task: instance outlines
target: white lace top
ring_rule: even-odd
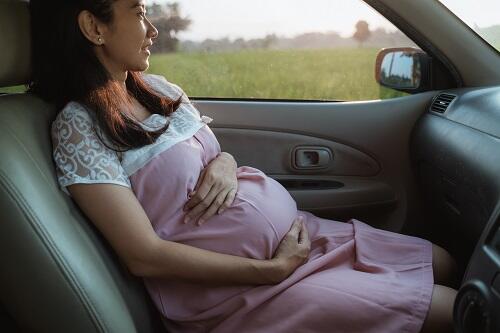
[[[152,158],[176,144],[191,137],[203,126],[213,120],[209,117],[201,116],[199,112],[191,103],[180,87],[169,82],[162,76],[148,74],[143,76],[145,80],[154,90],[163,95],[175,99],[182,95],[182,102],[179,108],[169,117],[153,114],[142,122],[141,126],[146,130],[154,130],[170,122],[169,127],[153,144],[130,150],[120,154],[107,147],[101,141],[99,137],[103,138],[109,146],[109,142],[103,132],[97,125],[91,113],[81,104],[74,102],[68,103],[58,115],[52,124],[51,132],[53,145],[53,156],[56,166],[57,178],[62,190],[69,195],[66,187],[73,184],[81,183],[85,184],[100,183],[114,184],[131,187],[128,177],[147,164]]]

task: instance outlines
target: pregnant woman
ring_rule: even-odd
[[[158,33],[145,16],[145,3],[135,0],[32,0],[30,4],[34,58],[31,91],[61,109],[52,126],[54,156],[60,188],[71,196],[103,234],[133,274],[141,276],[169,331],[176,332],[451,332],[451,314],[455,291],[433,282],[444,282],[451,274],[453,263],[445,251],[425,240],[376,229],[356,220],[344,223],[319,218],[307,212],[297,210],[296,203],[281,185],[255,168],[237,165],[231,155],[221,152],[217,139],[207,125],[212,119],[200,115],[180,88],[160,76],[142,74],[148,68],[149,48]]]

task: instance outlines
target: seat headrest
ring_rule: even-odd
[[[30,63],[31,53],[30,30],[30,25],[28,1],[24,0],[2,0],[0,3],[0,47],[2,51],[0,53],[0,87],[4,87],[18,85],[28,83],[30,78]]]

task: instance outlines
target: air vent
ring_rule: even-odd
[[[447,94],[442,93],[444,94],[439,94],[434,100],[429,110],[440,113],[444,113],[450,104],[456,97],[455,95]]]

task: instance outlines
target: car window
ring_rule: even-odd
[[[295,0],[254,0],[250,1],[214,0],[206,1],[178,0],[175,4],[160,3],[149,5],[148,15],[160,32],[152,51],[149,72],[163,75],[183,88],[189,96],[196,97],[304,100],[332,100],[353,101],[391,98],[403,95],[403,93],[379,86],[375,80],[375,59],[380,48],[417,46],[380,14],[360,0],[333,1],[329,0],[312,0],[307,2]]]
[[[500,51],[500,1],[496,0],[476,0],[472,1],[468,0],[439,0],[443,4],[457,16],[473,30],[498,51]]]
[[[0,87],[0,93],[14,93],[23,92],[27,90],[25,86],[24,85],[20,85],[18,86],[4,87]]]
[[[357,101],[398,97],[406,94],[379,85],[375,80],[375,60],[379,49],[391,47],[417,47],[414,43],[381,15],[361,0],[311,0],[306,3],[296,0],[254,0],[245,2],[230,0],[179,0],[172,2],[157,0],[148,3],[147,14],[160,33],[151,50],[150,65],[148,72],[163,75],[170,81],[180,85],[190,97],[245,99]],[[0,88],[0,92],[21,92],[27,89],[23,86]]]

